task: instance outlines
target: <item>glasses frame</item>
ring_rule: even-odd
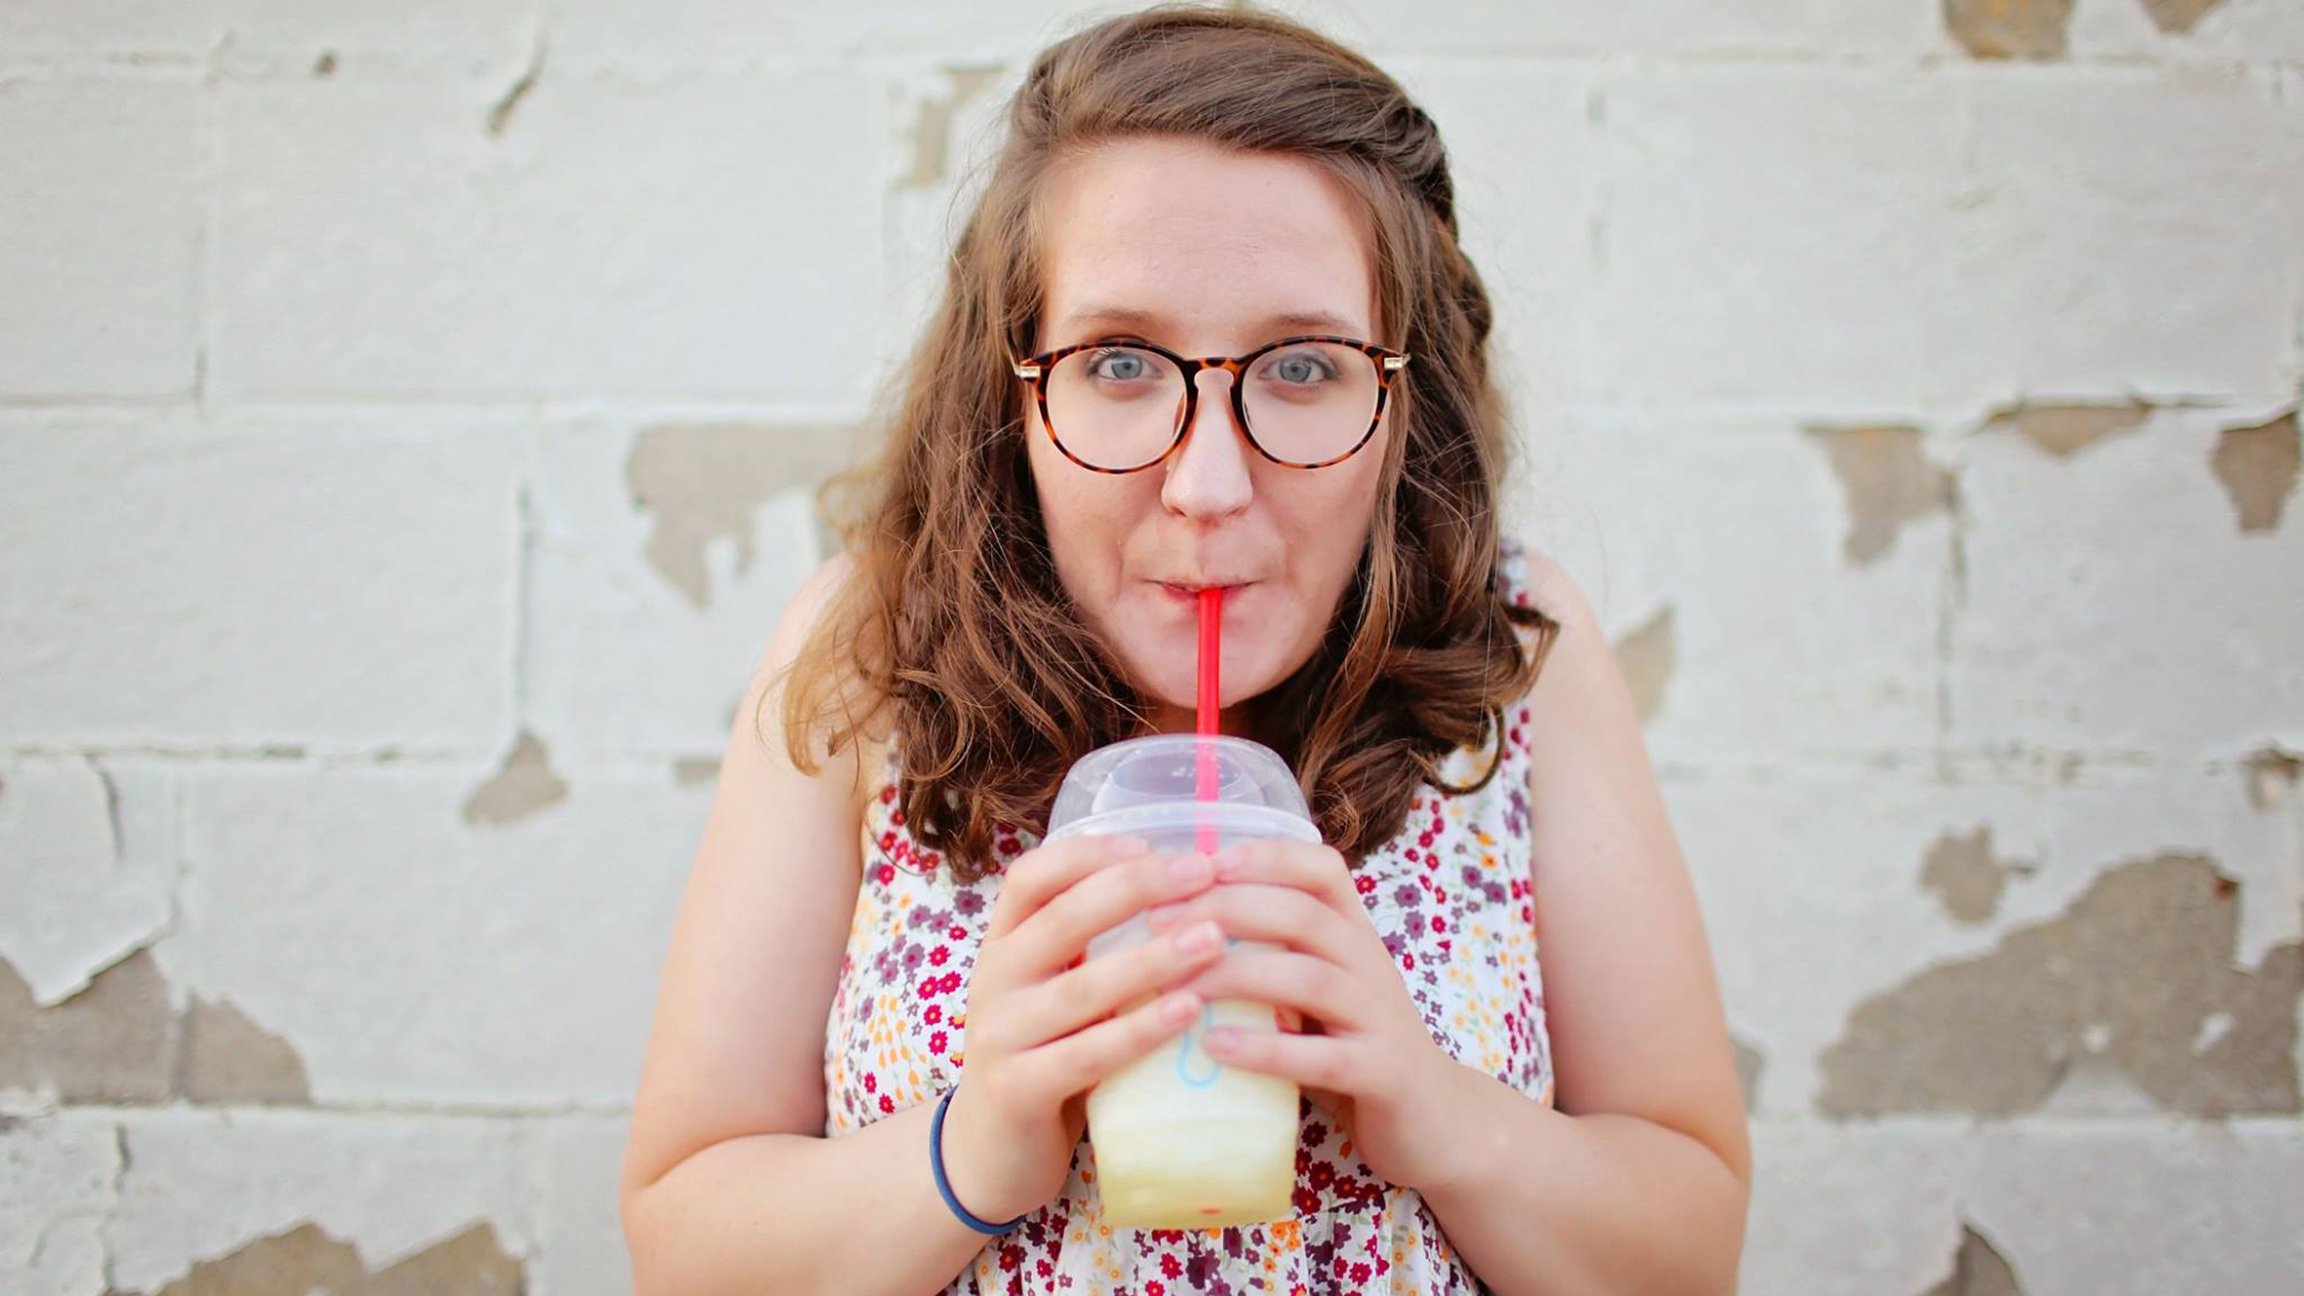
[[[1221,370],[1231,375],[1230,402],[1235,419],[1245,438],[1265,460],[1283,467],[1309,471],[1339,463],[1359,452],[1373,436],[1385,410],[1393,377],[1410,362],[1409,354],[1354,338],[1328,335],[1299,335],[1278,339],[1239,356],[1188,358],[1155,343],[1129,338],[1108,338],[1071,345],[1012,361],[1015,377],[1032,383],[1036,405],[1050,441],[1065,458],[1081,468],[1106,475],[1122,475],[1141,471],[1164,461],[1189,434],[1197,411],[1197,375],[1204,370]],[[1158,454],[1133,467],[1111,468],[1089,463],[1067,448],[1059,438],[1048,408],[1048,378],[1055,365],[1073,354],[1118,345],[1152,352],[1174,363],[1184,375],[1185,401],[1174,437]],[[1286,346],[1313,342],[1347,346],[1369,358],[1376,370],[1378,385],[1375,407],[1368,426],[1350,448],[1326,460],[1302,462],[1279,458],[1258,441],[1245,409],[1243,373],[1252,362]]]

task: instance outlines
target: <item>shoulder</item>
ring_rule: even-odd
[[[1551,684],[1560,674],[1588,674],[1603,667],[1591,659],[1596,651],[1613,666],[1593,608],[1580,585],[1558,561],[1540,550],[1508,536],[1499,545],[1495,579],[1498,592],[1510,606],[1535,616],[1515,619],[1524,645],[1538,657],[1538,672],[1523,702],[1531,705],[1559,690]]]
[[[823,761],[823,768],[807,771],[819,778],[830,771],[851,789],[851,799],[859,803],[885,754],[885,742],[868,733],[843,750],[826,752],[822,744],[829,727],[845,716],[870,715],[874,709],[860,691],[855,634],[847,633],[855,611],[846,600],[862,594],[859,563],[843,550],[824,560],[805,576],[787,600],[755,668],[746,704],[757,715],[760,739],[779,748],[787,748],[796,734],[791,726],[802,716],[807,716],[805,741]],[[788,707],[788,698],[797,692],[799,710]]]
[[[803,652],[840,597],[847,592],[856,577],[857,565],[850,555],[842,550],[821,562],[801,581],[785,604],[762,659],[762,668],[786,667]]]
[[[1565,568],[1551,556],[1509,535],[1499,543],[1496,578],[1499,592],[1514,606],[1535,610],[1564,628],[1572,624],[1586,629],[1594,622],[1591,607],[1582,589]]]

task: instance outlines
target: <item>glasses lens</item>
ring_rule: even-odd
[[[1379,394],[1378,370],[1368,355],[1354,348],[1332,343],[1292,343],[1257,357],[1240,377],[1242,401],[1252,437],[1266,453],[1287,464],[1321,464],[1346,454],[1361,442],[1374,418]]]
[[[1049,422],[1055,439],[1074,457],[1095,467],[1117,470],[1138,468],[1164,456],[1175,438],[1187,394],[1180,368],[1157,352],[1125,345],[1097,346],[1065,357],[1049,372],[1046,389]]]

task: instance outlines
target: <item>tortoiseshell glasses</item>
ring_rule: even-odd
[[[1143,341],[1098,341],[1069,346],[1013,362],[1016,376],[1032,383],[1041,420],[1059,451],[1081,467],[1109,475],[1138,471],[1161,461],[1183,440],[1193,421],[1199,393],[1196,379],[1201,370],[1216,369],[1231,374],[1231,410],[1250,443],[1266,460],[1292,468],[1315,469],[1346,460],[1369,442],[1380,420],[1393,377],[1408,363],[1409,355],[1352,338],[1311,335],[1283,338],[1241,356],[1192,359]]]

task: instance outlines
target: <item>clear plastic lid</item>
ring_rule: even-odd
[[[1097,749],[1077,761],[1065,778],[1051,812],[1047,840],[1083,834],[1146,835],[1207,826],[1227,837],[1289,837],[1315,842],[1321,840],[1298,782],[1284,760],[1270,748],[1242,738],[1171,734],[1132,739]],[[1203,750],[1215,764],[1217,795],[1213,802],[1196,799]]]

